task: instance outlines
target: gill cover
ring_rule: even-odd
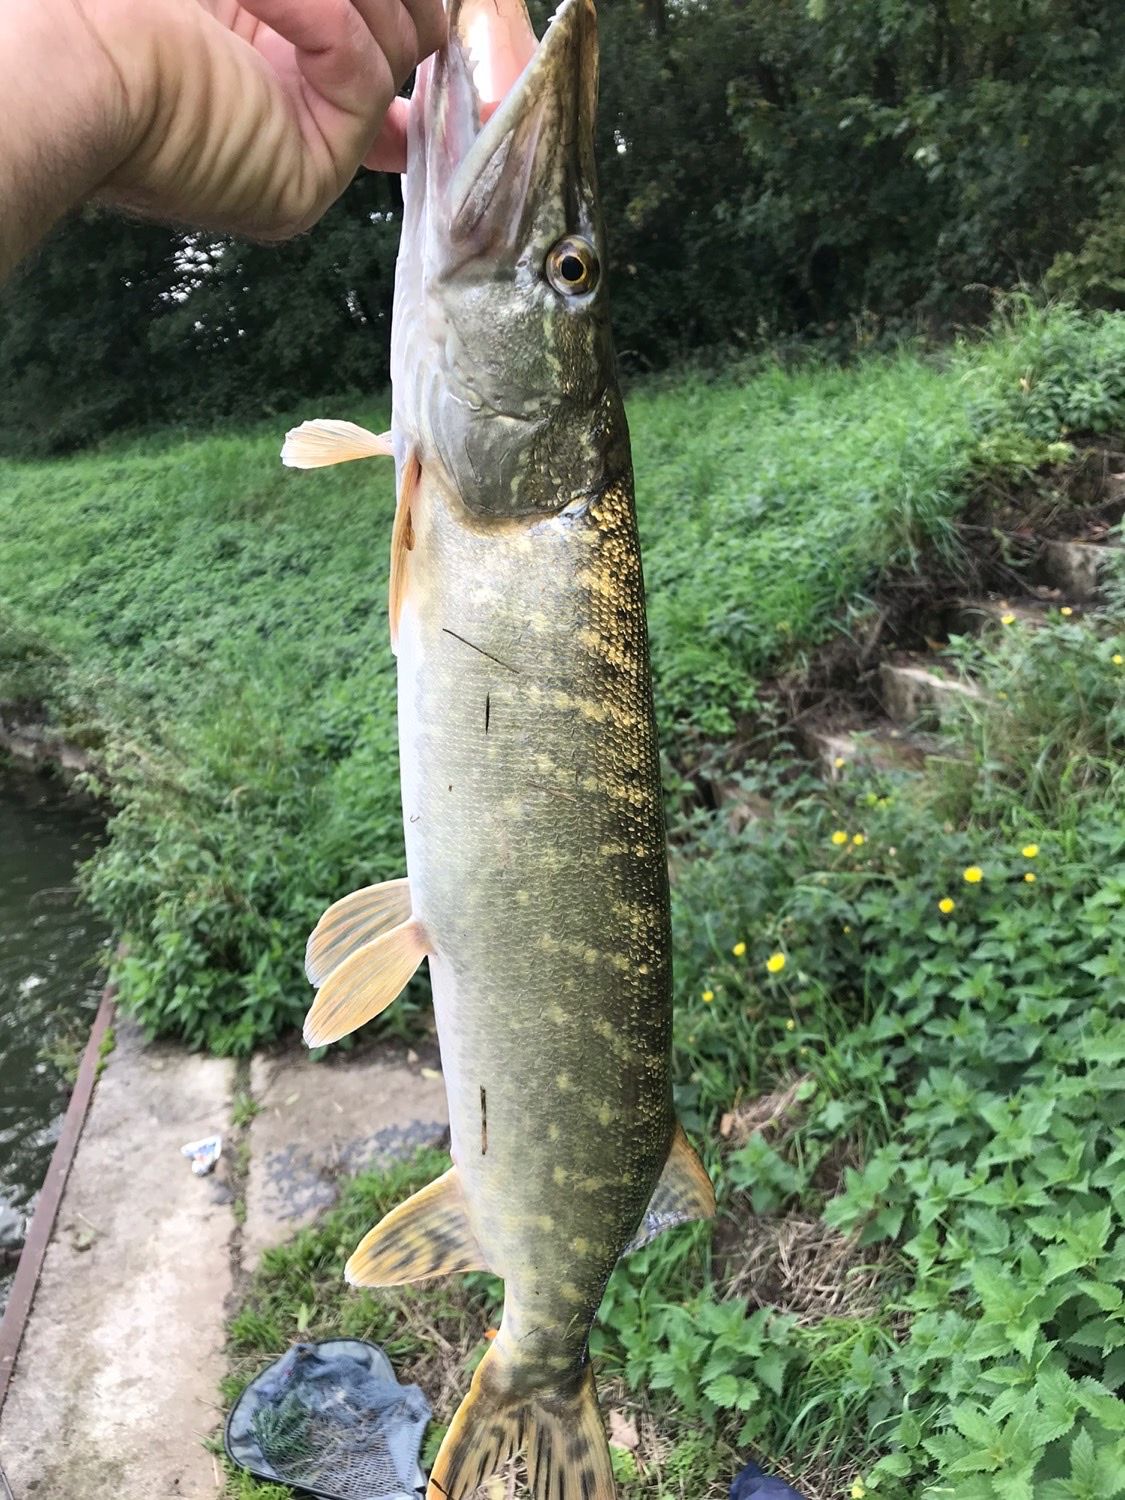
[[[449,43],[420,70],[409,123],[404,223],[397,275],[392,356],[396,436],[418,453],[423,469],[480,518],[549,515],[602,490],[628,463],[610,334],[603,272],[605,257],[593,156],[598,57],[595,14],[591,0],[564,0],[538,46],[522,0],[451,0]]]

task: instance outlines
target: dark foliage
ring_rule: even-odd
[[[627,367],[657,368],[690,352],[751,345],[777,334],[828,333],[846,347],[921,318],[934,323],[976,317],[992,289],[1048,277],[1051,286],[1111,304],[1125,301],[1125,9],[1114,0],[773,0],[603,0],[600,158],[612,253],[617,340]],[[281,249],[211,240],[86,212],[57,236],[0,298],[0,449],[16,454],[72,449],[126,426],[260,414],[332,392],[380,388],[387,378],[387,323],[399,201],[395,181],[363,174],[314,233]]]

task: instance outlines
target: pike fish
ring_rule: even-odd
[[[619,1257],[669,1227],[714,1213],[712,1184],[674,1115],[670,1078],[671,956],[665,835],[628,436],[611,343],[594,156],[598,40],[592,0],[564,0],[538,45],[522,0],[451,0],[448,43],[420,69],[410,108],[404,218],[394,300],[392,433],[377,436],[345,422],[308,422],[288,435],[283,458],[299,468],[393,452],[399,486],[391,559],[390,621],[398,662],[398,709],[407,877],[355,892],[328,909],[310,938],[305,966],[318,990],[304,1029],[309,1045],[329,1044],[379,1014],[428,958],[451,1125],[451,1168],[372,1228],[346,1265],[349,1281],[384,1287],[481,1268],[504,1279],[504,1318],[445,1437],[429,1482],[428,1500],[461,1500],[520,1453],[536,1500],[611,1500],[616,1491],[586,1345],[608,1279]]]

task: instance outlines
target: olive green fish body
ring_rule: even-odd
[[[318,989],[304,1029],[310,1046],[350,1033],[390,1004],[424,957],[429,965],[450,1114],[452,1168],[373,1227],[347,1263],[351,1281],[383,1287],[484,1267],[505,1280],[503,1322],[446,1434],[429,1480],[427,1500],[465,1500],[509,1458],[522,1453],[535,1500],[615,1500],[614,1478],[588,1357],[588,1334],[619,1256],[669,1227],[713,1212],[712,1186],[673,1115],[670,1078],[671,946],[665,835],[628,441],[609,329],[593,151],[598,49],[592,0],[565,0],[538,48],[522,0],[450,0],[449,41],[419,72],[409,111],[408,162],[392,343],[394,431],[380,438],[342,422],[310,423],[290,434],[283,457],[306,467],[394,450],[400,486],[392,544],[390,615],[398,653],[400,752],[408,876],[346,895],[325,913],[309,941],[305,968]]]
[[[399,630],[399,707],[404,816],[413,907],[430,937],[430,968],[451,1114],[452,1150],[474,1231],[490,1268],[506,1280],[505,1339],[518,1348],[527,1379],[548,1382],[584,1358],[585,1339],[611,1268],[635,1233],[667,1157],[673,1133],[669,1072],[671,1010],[669,905],[663,816],[648,667],[641,570],[628,474],[569,514],[537,522],[475,523],[424,479],[412,512],[414,539]]]

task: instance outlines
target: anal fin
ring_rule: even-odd
[[[361,1286],[394,1286],[457,1272],[488,1269],[468,1219],[464,1197],[455,1166],[393,1210],[365,1236],[345,1266],[345,1276],[350,1284]]]
[[[326,1045],[354,1031],[380,1013],[396,998],[412,976],[426,954],[428,941],[422,924],[412,919],[401,923],[353,952],[336,967],[319,990],[304,1022],[304,1040],[310,1048]]]
[[[713,1218],[716,1206],[713,1186],[700,1158],[689,1142],[681,1124],[677,1122],[672,1145],[663,1171],[637,1233],[622,1253],[626,1254],[643,1247],[665,1230],[693,1220]]]
[[[306,972],[310,983],[321,986],[341,963],[359,949],[409,918],[411,914],[411,896],[408,879],[402,878],[357,890],[337,901],[324,912],[308,940],[305,959]]]

